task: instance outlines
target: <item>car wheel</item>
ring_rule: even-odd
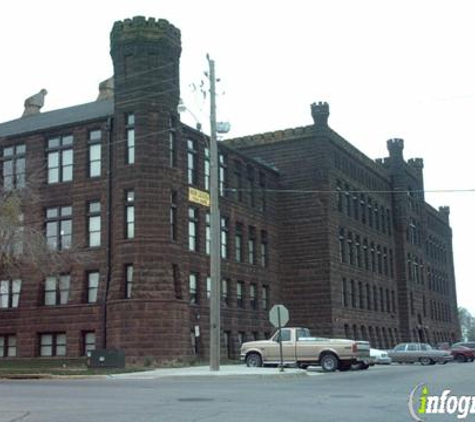
[[[423,357],[419,359],[419,361],[423,366],[430,365],[434,362],[433,361],[431,358],[427,357]]]
[[[246,365],[249,367],[261,367],[262,365],[262,360],[261,356],[257,353],[251,353],[247,355],[246,360]]]
[[[309,365],[307,364],[301,363],[299,363],[297,364],[298,368],[306,370],[307,369]]]
[[[460,354],[459,354],[455,356],[455,360],[460,363],[463,363],[467,361],[467,359],[464,355]]]
[[[320,360],[320,364],[324,372],[333,372],[338,368],[339,364],[339,362],[336,356],[330,353],[326,353],[328,354],[323,355]]]

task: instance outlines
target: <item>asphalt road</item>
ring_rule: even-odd
[[[452,394],[475,396],[475,363],[451,364],[422,367],[418,365],[392,365],[388,367],[375,367],[365,371],[338,372],[326,374],[312,368],[307,376],[280,378],[271,377],[263,378],[210,377],[194,378],[137,380],[127,379],[48,380],[0,381],[0,422],[75,422],[79,421],[96,422],[144,422],[161,421],[186,422],[190,421],[258,422],[377,421],[411,421],[407,404],[410,390],[420,383],[427,385],[431,394],[439,394],[446,389],[452,390]],[[443,421],[458,420],[456,415],[425,415],[425,421]],[[474,413],[465,420],[475,420]]]

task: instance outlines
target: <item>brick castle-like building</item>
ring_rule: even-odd
[[[43,275],[26,265],[14,273],[0,274],[0,357],[81,357],[94,348],[123,348],[128,362],[188,360],[207,357],[209,341],[209,251],[210,229],[208,208],[189,200],[189,187],[208,191],[210,166],[206,135],[181,123],[177,112],[180,96],[179,83],[180,31],[164,20],[137,18],[115,23],[111,33],[111,53],[114,69],[113,80],[103,82],[98,101],[49,112],[40,113],[45,91],[30,99],[23,117],[0,125],[1,182],[4,190],[22,189],[34,176],[38,200],[23,211],[23,223],[44,232],[49,248],[78,255],[79,259],[66,260],[57,272]],[[264,338],[272,332],[267,312],[274,303],[283,303],[289,308],[292,325],[309,326],[315,335],[367,339],[376,347],[388,348],[400,341],[450,342],[460,338],[448,207],[435,209],[424,201],[423,159],[403,159],[403,140],[388,140],[389,157],[373,161],[328,127],[329,104],[321,103],[311,105],[312,125],[219,142],[222,279],[222,355],[237,359],[241,341]]]

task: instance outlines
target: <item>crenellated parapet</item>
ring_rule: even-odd
[[[146,18],[142,16],[137,16],[130,19],[126,19],[123,21],[118,21],[114,23],[110,36],[111,46],[112,50],[118,43],[131,41],[135,42],[140,41],[155,41],[165,39],[172,44],[181,49],[181,31],[164,19]]]
[[[424,167],[424,162],[422,158],[412,158],[407,161],[408,165],[412,168],[420,172],[422,172],[422,171]]]
[[[306,126],[304,127],[299,127],[253,135],[233,139],[224,141],[224,143],[232,147],[239,148],[268,144],[300,138],[314,135],[313,128],[312,126]]]

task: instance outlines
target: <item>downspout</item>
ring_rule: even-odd
[[[107,168],[106,173],[106,234],[107,238],[106,243],[106,263],[105,286],[103,299],[102,316],[102,348],[107,350],[107,332],[108,312],[107,305],[111,280],[112,245],[112,217],[111,213],[112,207],[112,131],[112,117],[109,117],[107,121],[106,130],[107,141],[106,152],[106,164]]]

